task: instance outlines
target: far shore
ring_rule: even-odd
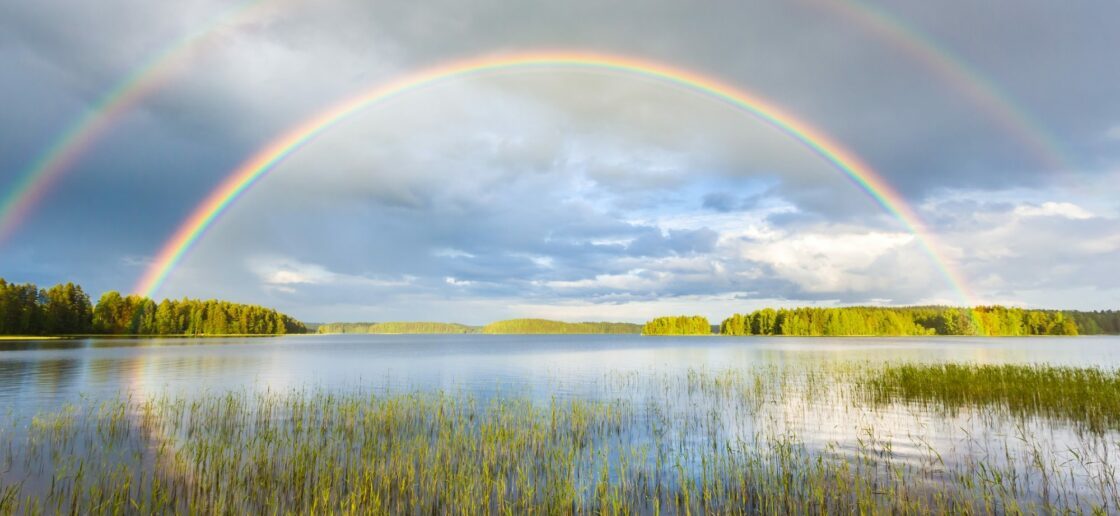
[[[943,335],[939,334],[919,335],[887,335],[865,334],[837,335],[729,335],[717,333],[701,334],[651,335],[635,333],[491,333],[474,332],[463,333],[385,332],[372,333],[342,332],[320,333],[310,332],[306,334],[273,335],[277,336],[305,336],[320,335],[324,336],[345,335],[384,335],[388,336],[415,335],[467,335],[490,336],[525,336],[542,335],[559,336],[566,335],[575,336],[598,335],[630,335],[655,338],[660,337],[704,337],[727,338],[795,338],[799,339],[814,338],[890,338],[894,339],[955,338],[989,338],[1062,337],[1079,337],[1110,336],[1111,334],[1063,335]]]
[[[299,337],[326,335],[374,335],[397,336],[422,335],[483,335],[494,336],[498,335],[517,336],[548,335],[554,336],[619,335],[635,335],[643,337],[704,337],[727,338],[759,337],[766,338],[899,338],[912,339],[935,338],[993,338],[1054,337],[1049,335],[1002,336],[967,335],[835,335],[824,336],[820,335],[808,336],[784,335],[725,335],[716,333],[706,334],[659,335],[592,333],[483,333],[479,332],[467,333],[425,333],[421,332],[411,333],[318,333],[310,332],[302,334],[297,333],[287,334],[222,334],[190,335],[175,334],[165,335],[132,334],[118,335],[94,334],[59,335],[0,335],[0,341],[36,341],[92,339],[199,339],[222,338],[244,338]]]
[[[62,335],[50,335],[46,336],[40,335],[25,336],[15,335],[0,335],[0,341],[27,340],[60,340],[83,339],[108,339],[131,338],[180,338],[185,339],[206,338],[257,337],[261,338],[285,336],[288,335],[314,335],[311,333],[306,334],[210,334],[194,335],[172,334],[163,335],[153,334],[84,334]]]

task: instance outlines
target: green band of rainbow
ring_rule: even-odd
[[[134,288],[135,293],[151,297],[192,246],[230,205],[285,158],[330,128],[366,107],[404,93],[447,80],[496,71],[517,70],[534,67],[590,69],[624,73],[657,80],[696,91],[740,109],[796,140],[828,162],[850,179],[904,225],[916,238],[952,287],[971,306],[972,299],[961,278],[938,252],[932,238],[903,198],[856,156],[809,125],[754,95],[702,75],[653,62],[615,55],[561,52],[545,52],[511,56],[489,57],[459,61],[406,76],[348,99],[301,123],[265,147],[234,171],[196,207],[165,244]]]
[[[59,177],[74,164],[79,157],[115,123],[120,116],[160,87],[173,77],[178,67],[209,41],[214,33],[239,22],[255,11],[254,7],[262,4],[265,0],[250,0],[222,14],[202,28],[171,45],[134,70],[103,95],[61,133],[18,177],[17,181],[0,198],[0,244],[13,233],[31,209],[45,194]]]

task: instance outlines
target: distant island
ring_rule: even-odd
[[[605,322],[581,322],[573,323],[542,319],[512,319],[494,322],[481,327],[452,323],[431,322],[327,323],[318,325],[317,332],[323,334],[355,333],[368,334],[464,334],[468,333],[487,334],[639,334],[642,328],[640,324]]]
[[[968,308],[941,306],[891,307],[858,307],[777,309],[767,308],[729,317],[718,326],[718,334],[730,336],[918,336],[944,335],[949,336],[1014,336],[1120,334],[1120,311],[1088,311],[1036,310],[999,306],[983,306]],[[656,317],[642,327],[642,335],[706,335],[714,333],[706,318],[699,316]]]
[[[318,325],[316,333],[325,334],[455,334],[478,333],[479,327],[470,326],[453,323],[431,322],[384,322],[380,323],[368,322],[360,322],[356,323],[327,323]]]
[[[642,326],[637,324],[606,322],[583,322],[571,323],[542,319],[512,319],[495,322],[484,326],[481,332],[487,334],[637,334],[641,332]]]

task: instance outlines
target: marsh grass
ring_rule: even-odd
[[[1013,425],[998,417],[978,417],[980,434],[964,436],[942,450],[921,410],[901,416],[919,423],[881,429],[884,419],[912,403],[967,404],[978,412],[1010,405],[1001,392],[1028,389],[1010,387],[986,397],[935,394],[953,392],[948,385],[922,396],[901,387],[951,370],[851,364],[825,367],[785,367],[676,374],[620,373],[602,379],[597,397],[539,399],[515,394],[484,397],[460,392],[384,392],[309,390],[204,393],[193,397],[158,397],[74,406],[38,416],[1,434],[0,513],[205,513],[212,514],[399,513],[611,513],[924,513],[1115,512],[1120,500],[1110,456],[1116,452],[1116,433],[1089,433],[1063,451],[1049,435],[1039,435],[1031,410],[1050,415],[1045,402],[1022,402]],[[853,439],[823,441],[798,432],[804,422],[823,417],[826,407],[856,428]],[[1071,394],[1098,381],[1094,373],[1038,370],[1047,385]],[[1034,377],[1033,373],[1004,371],[1005,384]],[[1103,418],[1115,405],[1095,405]],[[1000,441],[991,435],[1012,428]]]
[[[880,368],[869,368],[856,384],[877,403],[904,402],[919,403],[950,411],[978,407],[1001,408],[1019,417],[1047,417],[1054,418],[1093,432],[1120,429],[1120,371],[1040,365],[985,365],[947,363],[943,364],[895,364]]]

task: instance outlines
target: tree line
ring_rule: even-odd
[[[488,324],[481,329],[481,333],[488,334],[638,334],[641,330],[641,325],[626,323],[600,322],[581,322],[571,323],[553,320],[526,318],[499,321]]]
[[[710,335],[712,332],[712,328],[707,318],[700,316],[669,316],[665,317],[659,317],[645,323],[641,331],[642,335]]]
[[[92,322],[93,309],[88,295],[78,286],[72,283],[67,283],[42,290],[33,284],[14,284],[0,278],[0,334],[11,335],[33,335],[90,333],[93,327]]]
[[[733,336],[750,335],[797,335],[801,336],[824,335],[836,336],[849,335],[933,335],[933,331],[895,310],[884,308],[825,309],[819,308],[776,309],[766,308],[746,314],[735,314],[720,323],[720,334]]]
[[[135,295],[124,296],[114,291],[106,292],[94,306],[81,287],[72,283],[57,285],[48,289],[40,289],[34,284],[13,284],[0,278],[0,334],[21,335],[109,334],[114,335],[274,335],[307,332],[305,325],[294,318],[265,307],[214,300],[164,300],[158,303],[149,298]]]
[[[397,334],[460,334],[471,333],[494,334],[637,334],[641,332],[642,325],[627,323],[603,322],[578,322],[574,323],[543,319],[524,318],[496,321],[481,327],[452,323],[428,322],[394,322],[326,323],[319,326],[318,333]]]
[[[956,307],[934,306],[914,307],[864,307],[775,309],[767,308],[744,314],[734,314],[720,324],[720,335],[852,336],[861,335],[884,336],[941,335],[1005,336],[1101,334],[1106,333],[1120,333],[1120,311],[1083,312],[1079,311],[1035,310],[1000,306]]]
[[[723,320],[718,328],[718,334],[733,336],[759,335],[818,336],[910,336],[935,335],[1000,336],[1120,334],[1120,311],[1084,311],[1036,310],[994,305],[971,307],[926,306],[904,307],[865,307],[818,308],[808,307],[785,309],[766,308],[747,313],[737,313]],[[642,335],[704,335],[712,333],[705,318],[700,316],[669,316],[656,318],[643,325]]]
[[[351,333],[360,334],[454,334],[477,333],[478,328],[454,323],[428,322],[385,322],[381,323],[327,323],[319,326],[317,332],[323,334]]]

